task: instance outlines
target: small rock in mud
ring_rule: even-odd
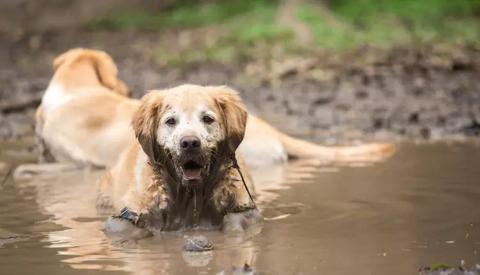
[[[187,237],[184,245],[183,250],[189,252],[200,252],[209,251],[213,250],[213,245],[206,237],[202,236],[195,236],[193,237]]]

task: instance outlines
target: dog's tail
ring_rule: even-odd
[[[395,147],[393,144],[383,143],[377,143],[353,146],[347,146],[343,147],[337,146],[322,146],[306,141],[295,138],[279,132],[280,140],[288,154],[289,158],[295,159],[298,158],[320,158],[330,162],[338,162],[342,163],[349,162],[376,162],[384,160],[393,155],[395,151]]]

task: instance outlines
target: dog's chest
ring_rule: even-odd
[[[167,200],[167,202],[164,207],[154,207],[149,209],[149,214],[146,223],[150,228],[168,231],[201,227],[204,228],[210,228],[220,226],[224,216],[222,209],[218,209],[213,201],[211,196],[201,192],[204,190],[196,190],[193,188],[186,188],[182,186],[173,194],[165,190],[167,194],[163,194],[163,199],[157,198],[153,200],[158,201]],[[157,203],[154,205],[161,205]]]

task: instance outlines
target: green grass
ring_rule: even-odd
[[[91,29],[100,29],[117,30],[130,29],[148,31],[154,31],[182,29],[193,29],[203,27],[212,27],[216,29],[216,36],[213,43],[203,43],[203,41],[193,44],[190,50],[177,51],[179,50],[170,51],[160,45],[155,57],[159,62],[165,65],[179,65],[210,61],[228,63],[243,57],[251,56],[255,50],[254,46],[259,43],[287,43],[293,36],[289,30],[277,25],[275,19],[277,13],[278,1],[266,0],[235,0],[231,1],[220,1],[198,5],[188,4],[171,10],[156,13],[144,11],[119,11],[93,21],[87,26]]]
[[[330,0],[328,10],[336,22],[329,22],[320,16],[314,4],[304,4],[298,13],[300,19],[309,25],[319,46],[331,49],[346,49],[366,45],[385,47],[408,44],[429,43],[478,43],[480,39],[480,19],[478,15],[480,11],[480,1],[476,0],[382,0]]]
[[[239,0],[221,1],[195,5],[190,3],[184,5],[180,5],[174,9],[157,12],[138,10],[131,11],[121,10],[97,19],[88,25],[92,28],[99,28],[115,30],[124,29],[158,30],[170,28],[191,28],[200,27],[213,24],[221,24],[233,20],[238,16],[250,13],[255,13],[261,16],[264,9],[272,9],[277,5],[277,1],[262,0],[258,1],[247,0],[243,1]]]
[[[336,51],[348,50],[365,45],[386,48],[401,45],[434,44],[438,43],[457,44],[457,43],[478,45],[480,41],[480,0],[323,0],[323,7],[313,0],[300,2],[295,14],[296,20],[308,28],[313,42],[303,46],[295,40],[294,30],[278,23],[280,0],[235,0],[229,1],[211,0],[196,4],[192,1],[181,1],[171,9],[158,12],[144,11],[119,11],[89,23],[89,28],[115,30],[130,29],[152,31],[178,29],[214,28],[222,33],[211,43],[197,43],[191,50],[162,54],[161,58],[166,63],[176,64],[209,61],[229,62],[257,54],[256,45],[278,45],[289,50],[304,49],[309,50],[326,49]]]

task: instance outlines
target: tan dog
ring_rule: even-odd
[[[111,202],[117,211],[124,209],[121,217],[146,227],[165,230],[173,230],[198,225],[228,228],[236,228],[241,224],[248,224],[260,218],[248,191],[254,196],[254,188],[245,166],[240,163],[240,168],[245,178],[245,187],[238,170],[235,169],[235,151],[244,138],[248,115],[237,93],[227,87],[208,87],[192,85],[183,85],[168,90],[151,92],[142,99],[141,105],[133,119],[133,127],[137,140],[129,145],[113,169],[103,179],[103,195],[100,205]]]
[[[134,138],[129,127],[132,115],[138,106],[138,102],[127,99],[128,91],[126,85],[117,78],[117,69],[109,55],[100,51],[84,49],[72,49],[61,55],[54,60],[53,65],[55,72],[43,97],[36,115],[36,132],[56,161],[65,162],[65,161],[98,166],[112,165],[116,162],[119,154]]]

